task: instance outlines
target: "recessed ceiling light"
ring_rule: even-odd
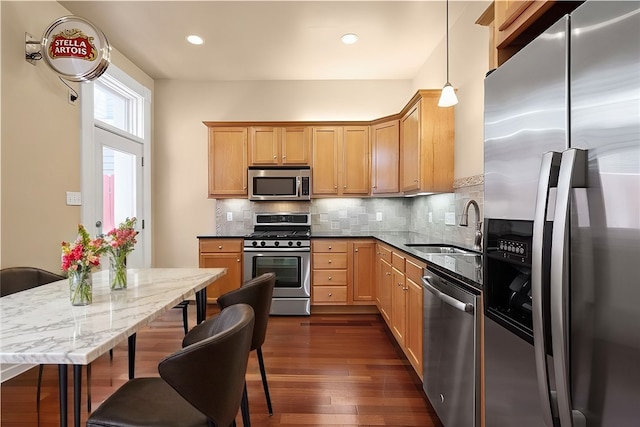
[[[190,43],[196,45],[201,45],[205,42],[204,41],[200,36],[194,35],[190,35],[186,37],[186,40]]]
[[[345,34],[341,37],[341,41],[345,44],[353,44],[357,42],[358,41],[358,37],[357,35],[352,33],[347,33],[349,34]]]

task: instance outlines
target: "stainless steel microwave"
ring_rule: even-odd
[[[311,176],[309,167],[275,167],[271,168],[255,167],[249,167],[248,172],[248,183],[249,199],[256,201],[281,201],[310,200],[311,186]]]

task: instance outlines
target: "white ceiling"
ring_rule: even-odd
[[[412,79],[435,47],[442,42],[445,32],[445,1],[236,1],[59,1],[71,13],[91,21],[105,33],[112,46],[128,58],[154,79],[207,80],[314,80],[337,79]],[[449,7],[449,25],[453,24],[468,3],[451,0]],[[360,40],[355,45],[343,45],[339,37],[346,32],[358,33]],[[205,45],[193,46],[186,42],[185,36],[196,33],[205,39]]]

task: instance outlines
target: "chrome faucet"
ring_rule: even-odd
[[[461,226],[468,226],[468,216],[469,206],[473,205],[476,217],[475,232],[473,249],[481,252],[482,233],[481,229],[482,225],[480,218],[479,206],[475,200],[471,199],[464,204],[463,211],[459,224]]]

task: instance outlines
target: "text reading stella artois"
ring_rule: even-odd
[[[86,60],[93,61],[96,57],[96,48],[91,42],[94,37],[89,37],[76,28],[71,30],[65,30],[62,32],[53,36],[49,51],[51,58],[65,57],[70,58],[80,58]]]

